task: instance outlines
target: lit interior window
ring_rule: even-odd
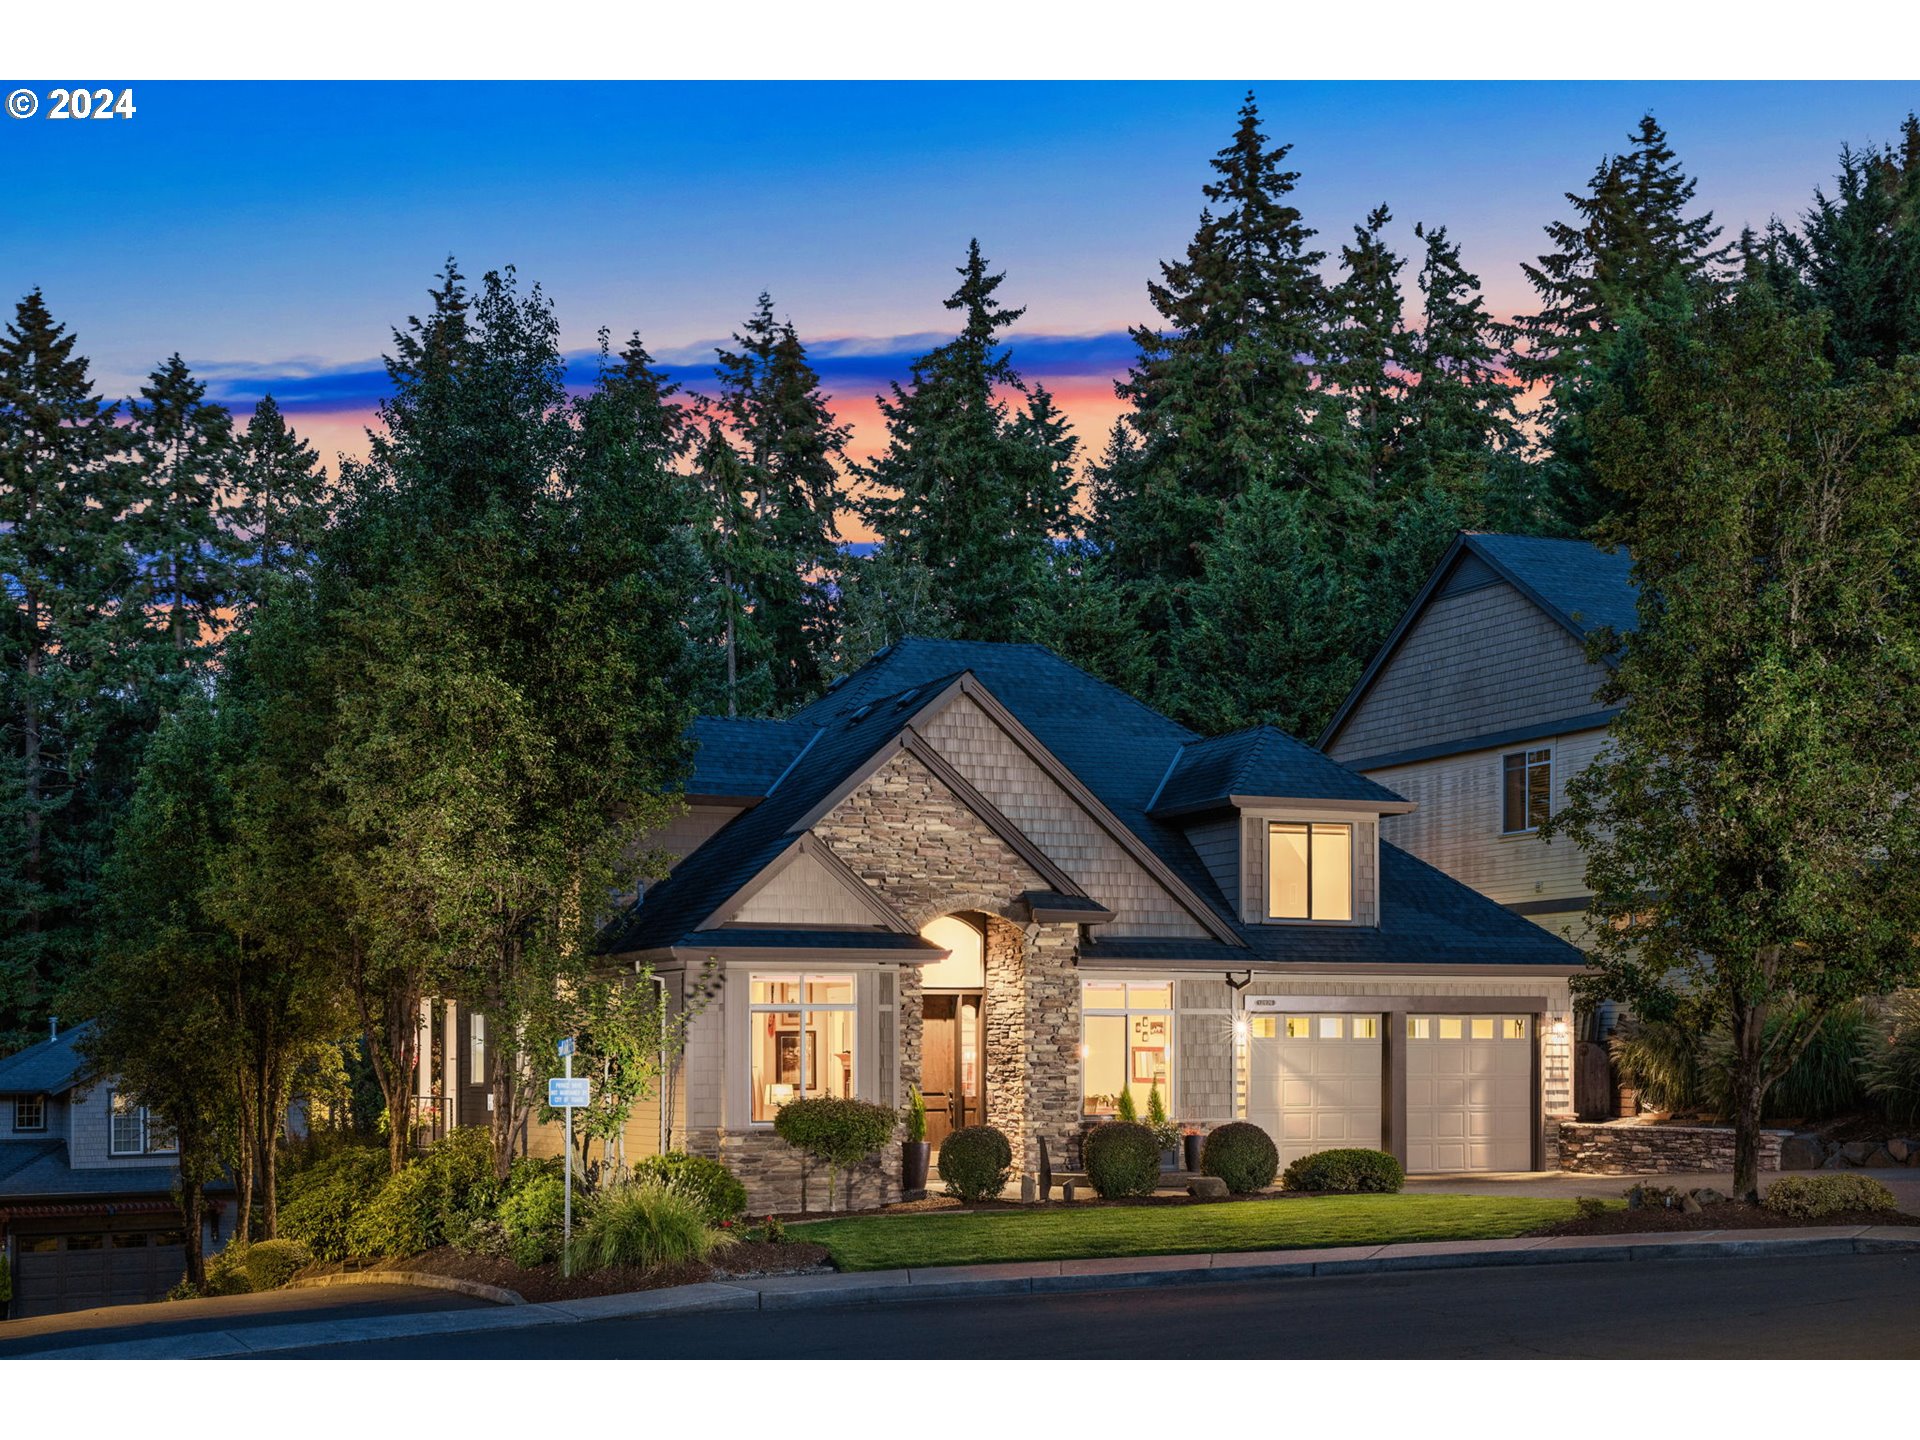
[[[1333,1039],[1341,1039],[1343,1032],[1343,1018],[1339,1016],[1321,1016],[1319,1020],[1319,1032],[1320,1038]]]
[[[1111,1115],[1117,1111],[1121,1093],[1130,1092],[1137,1114],[1146,1115],[1151,1091],[1157,1086],[1162,1102],[1172,1110],[1172,985],[1168,984],[1125,984],[1087,984],[1083,990],[1083,1112],[1090,1115]]]
[[[1463,1020],[1458,1017],[1438,1017],[1438,1039],[1445,1040],[1457,1040],[1462,1038],[1463,1030]]]
[[[1354,1016],[1351,1021],[1353,1038],[1368,1040],[1377,1038],[1377,1016]]]
[[[1416,1016],[1408,1018],[1408,1032],[1409,1038],[1423,1040],[1431,1038],[1431,1022],[1429,1017]]]
[[[1502,1037],[1509,1040],[1524,1040],[1528,1038],[1528,1020],[1523,1017],[1508,1017],[1502,1024]]]
[[[752,1120],[769,1124],[781,1106],[800,1096],[824,1095],[850,1099],[855,1093],[855,1041],[856,1029],[855,982],[851,975],[755,976],[750,981]]]
[[[1347,824],[1295,823],[1269,824],[1269,918],[1338,921],[1352,920],[1352,869],[1353,827]]]
[[[1486,1040],[1494,1038],[1495,1032],[1495,1021],[1489,1017],[1476,1017],[1471,1022],[1471,1038],[1475,1040]]]
[[[1251,1022],[1251,1033],[1254,1038],[1265,1039],[1277,1038],[1277,1025],[1276,1018],[1270,1015],[1254,1016]]]

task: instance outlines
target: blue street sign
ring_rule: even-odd
[[[549,1107],[556,1109],[587,1106],[590,1102],[590,1082],[588,1078],[554,1077],[549,1079],[547,1101]]]
[[[558,1053],[560,1057],[567,1057],[575,1053],[575,1041],[571,1036],[558,1040]]]

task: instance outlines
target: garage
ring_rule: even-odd
[[[47,1233],[16,1232],[14,1236],[14,1297],[12,1314],[17,1318],[162,1299],[183,1276],[185,1268],[184,1236],[178,1228],[131,1227]]]
[[[1327,1148],[1380,1147],[1382,1132],[1382,1052],[1379,1015],[1317,1014],[1252,1015],[1249,1025],[1250,1053],[1248,1118],[1274,1138],[1283,1167],[1292,1160]]]
[[[1406,1167],[1409,1172],[1524,1171],[1533,1167],[1534,1023],[1529,1015],[1408,1015],[1407,1019],[1406,1076],[1407,1132]]]

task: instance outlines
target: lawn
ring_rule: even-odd
[[[1576,1208],[1569,1198],[1419,1194],[1323,1196],[1178,1206],[1056,1206],[1045,1209],[954,1214],[937,1212],[829,1220],[792,1226],[790,1238],[826,1245],[839,1269],[852,1271],[1030,1260],[1297,1248],[1512,1237],[1573,1217]]]

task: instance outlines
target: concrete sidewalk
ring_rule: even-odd
[[[1714,1257],[1808,1256],[1920,1251],[1920,1226],[1842,1226],[1401,1244],[1323,1249],[1046,1261],[740,1280],[562,1302],[231,1328],[107,1344],[62,1345],[58,1335],[26,1359],[155,1359],[234,1358],[362,1341],[507,1330],[702,1311],[749,1311],[850,1306],[892,1301],[1087,1291],[1242,1280],[1451,1268]]]

